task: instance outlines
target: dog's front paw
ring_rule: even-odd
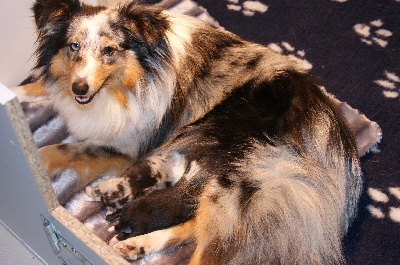
[[[114,208],[114,210],[122,209],[126,203],[139,196],[145,195],[154,189],[153,185],[157,184],[157,178],[152,176],[152,172],[151,168],[146,161],[141,161],[127,169],[120,177],[106,180],[95,187],[93,189],[89,187],[86,191],[93,199],[103,201],[109,209]]]
[[[147,242],[147,237],[148,236],[144,235],[143,236],[139,236],[130,238],[122,241],[119,241],[116,236],[110,241],[110,245],[125,258],[129,260],[136,260],[141,258],[148,254],[149,254],[155,251],[153,251],[151,246],[152,242]]]
[[[93,188],[89,187],[86,188],[86,193],[90,196],[95,200],[102,201],[111,211],[120,209],[124,207],[129,201],[131,201],[134,195],[133,193],[128,179],[123,177],[118,178],[114,178],[106,180],[102,182],[97,186]]]

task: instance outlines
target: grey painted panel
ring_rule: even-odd
[[[14,126],[16,122],[11,121],[6,109],[7,104],[13,103],[16,106],[15,111],[22,112],[15,98],[10,101],[9,93],[5,92],[5,87],[0,85],[0,203],[0,223],[4,226],[44,263],[53,265],[62,263],[60,257],[70,265],[77,264],[81,264],[79,260],[64,249],[57,256],[53,250],[43,228],[41,216],[42,215],[49,219],[54,225],[57,232],[61,235],[89,260],[94,264],[108,264],[103,260],[97,254],[71,232],[74,227],[66,227],[59,222],[49,213],[44,200],[36,182],[20,142],[15,131]],[[12,119],[18,118],[18,113]],[[90,237],[86,239],[90,242]],[[35,153],[30,156],[38,155]]]
[[[42,227],[42,222],[40,216],[41,213],[48,214],[48,213],[40,193],[32,176],[32,174],[12,127],[11,123],[6,113],[4,105],[0,104],[0,202],[0,220],[22,240],[24,244],[27,244],[34,253],[40,258],[44,259],[49,264],[59,264],[58,259],[53,252],[50,246]]]

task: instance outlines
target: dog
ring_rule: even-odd
[[[112,174],[119,176],[105,181],[89,191],[92,197],[103,201],[114,212],[106,217],[115,223],[116,236],[109,242],[120,254],[130,260],[191,241],[196,246],[189,264],[344,264],[341,242],[355,216],[362,187],[362,174],[354,139],[341,113],[313,77],[289,58],[261,45],[245,41],[231,33],[211,26],[193,18],[133,2],[112,8],[87,6],[76,0],[35,0],[33,10],[38,33],[35,83],[19,88],[20,96],[27,98],[48,96],[78,142],[46,146],[39,151],[50,177],[67,168],[72,168],[78,173],[80,189],[103,175]]]

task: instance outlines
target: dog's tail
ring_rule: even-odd
[[[279,83],[281,88],[283,83],[288,87],[293,97],[291,105],[282,120],[294,129],[286,130],[287,135],[271,145],[255,141],[238,166],[237,176],[230,176],[228,186],[219,175],[209,180],[200,199],[196,217],[196,248],[190,264],[341,264],[345,263],[342,253],[341,242],[355,213],[361,189],[361,174],[358,157],[353,138],[341,116],[320,89],[300,76]],[[302,88],[297,91],[296,84],[301,84]],[[305,113],[308,117],[299,117]]]

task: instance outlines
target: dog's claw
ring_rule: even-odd
[[[114,226],[118,224],[121,217],[121,214],[118,210],[117,212],[110,214],[106,215],[106,221],[107,221],[113,225],[114,225]]]

